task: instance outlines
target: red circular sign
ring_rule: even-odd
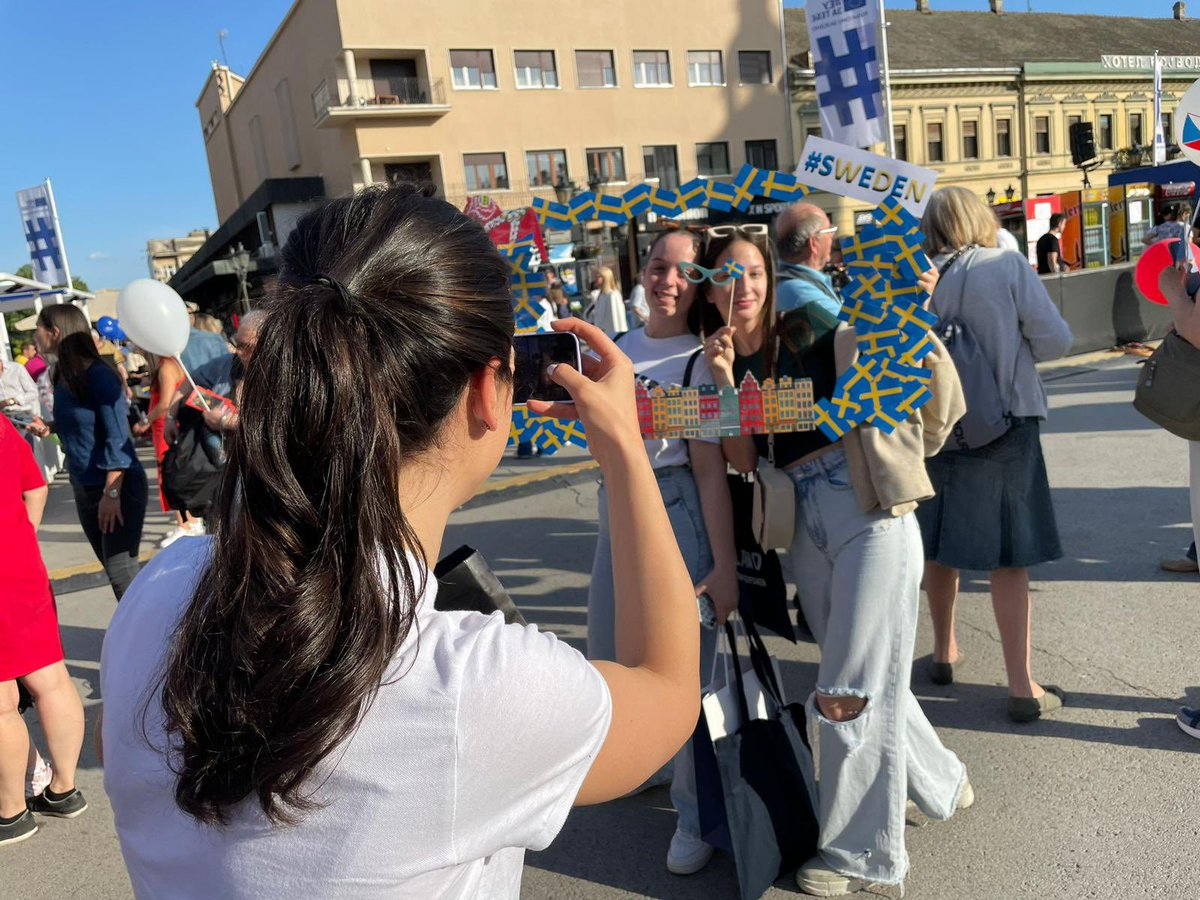
[[[1159,287],[1159,282],[1162,272],[1173,264],[1173,256],[1172,245],[1178,242],[1179,238],[1171,238],[1152,244],[1139,259],[1135,271],[1135,281],[1139,290],[1148,301],[1160,305],[1169,305],[1169,302],[1163,295]],[[1195,259],[1200,260],[1200,248],[1193,244],[1192,249]]]

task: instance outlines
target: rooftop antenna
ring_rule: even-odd
[[[223,28],[218,30],[217,35],[225,68],[229,67],[227,56],[224,43],[224,39],[228,37],[228,31]]]

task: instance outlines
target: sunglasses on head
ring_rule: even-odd
[[[681,274],[691,283],[698,284],[708,281],[717,286],[725,286],[742,277],[745,272],[743,265],[728,259],[721,267],[710,269],[693,262],[679,262],[677,266]]]
[[[767,237],[769,233],[768,226],[760,223],[746,223],[744,224],[726,224],[710,226],[706,229],[706,235],[711,238],[719,238],[733,236],[742,236]]]

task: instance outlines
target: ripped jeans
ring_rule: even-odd
[[[801,606],[822,652],[816,690],[806,708],[818,784],[819,851],[827,865],[843,874],[882,884],[902,883],[909,867],[904,837],[906,799],[911,797],[929,818],[948,819],[953,813],[967,777],[964,765],[942,744],[911,691],[910,683],[923,563],[922,540],[913,514],[897,517],[878,511],[863,514],[859,507],[844,452],[838,449],[787,471],[797,488],[796,532],[790,550]],[[817,704],[817,694],[865,699],[866,705],[858,716],[839,723],[823,717]]]

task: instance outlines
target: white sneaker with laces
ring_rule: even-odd
[[[667,860],[667,871],[677,875],[689,875],[700,871],[708,864],[714,854],[714,848],[699,838],[683,832],[677,828],[670,843]]]

